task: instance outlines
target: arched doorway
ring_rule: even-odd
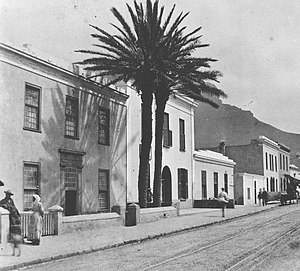
[[[166,166],[163,168],[162,175],[162,190],[161,188],[162,194],[162,206],[170,206],[172,203],[172,183],[171,174],[170,170],[168,166]]]

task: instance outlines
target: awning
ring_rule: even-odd
[[[286,174],[284,174],[285,177],[294,182],[298,185],[300,185],[300,180],[290,175]]]

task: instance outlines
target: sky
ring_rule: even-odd
[[[219,60],[212,64],[212,69],[221,71],[223,75],[217,85],[229,96],[223,102],[252,112],[256,118],[286,132],[300,133],[300,0],[163,0],[159,0],[160,6],[165,6],[165,15],[169,12],[172,6],[176,4],[175,15],[179,15],[181,11],[190,13],[183,23],[189,32],[201,26],[202,42],[210,44],[209,48],[202,48],[196,54],[203,57],[211,57]],[[88,56],[73,51],[80,49],[93,49],[92,45],[96,41],[89,35],[95,32],[88,24],[95,25],[108,31],[114,31],[110,23],[118,23],[110,8],[115,7],[129,20],[126,3],[133,4],[133,0],[0,0],[0,41],[16,48],[22,48],[24,44],[30,44],[33,51],[43,51],[50,59],[57,58],[69,62],[80,61]]]

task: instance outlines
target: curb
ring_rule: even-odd
[[[0,268],[0,271],[6,271],[18,269],[31,266],[53,261],[58,260],[69,258],[75,256],[96,252],[108,249],[115,248],[132,244],[135,244],[162,237],[169,236],[180,233],[190,231],[201,228],[217,224],[226,223],[236,219],[254,215],[257,214],[268,211],[277,206],[278,205],[274,206],[274,207],[258,211],[240,215],[234,216],[230,218],[226,218],[222,220],[206,223],[198,225],[190,226],[168,232],[158,234],[150,235],[149,236],[137,239],[126,240],[122,242],[106,245],[96,248],[85,249],[73,252],[63,254],[55,256],[42,258],[8,266]]]

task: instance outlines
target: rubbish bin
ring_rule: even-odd
[[[139,218],[139,205],[133,203],[129,205],[128,204],[126,215],[126,226],[134,226],[136,225]]]

